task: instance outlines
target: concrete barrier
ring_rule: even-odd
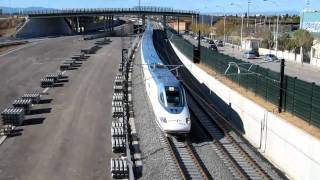
[[[230,104],[232,109],[237,112],[242,121],[244,130],[243,136],[263,155],[276,166],[285,173],[289,178],[303,180],[320,179],[320,141],[306,132],[289,123],[256,103],[238,93],[238,92],[225,85],[215,78],[207,73],[196,65],[182,53],[176,47],[172,42],[171,44],[175,52],[185,66],[195,77],[198,81],[204,84],[213,92],[223,100],[226,104]]]

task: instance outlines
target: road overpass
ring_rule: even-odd
[[[200,13],[196,11],[178,10],[172,8],[150,7],[135,7],[133,8],[105,8],[83,9],[74,9],[52,10],[27,11],[22,14],[28,17],[28,20],[21,30],[17,33],[17,37],[24,37],[49,36],[56,36],[56,34],[67,35],[74,33],[86,32],[90,31],[90,26],[98,26],[95,22],[96,17],[104,17],[104,21],[100,23],[99,27],[104,27],[106,31],[112,31],[114,26],[116,26],[115,20],[114,16],[126,16],[124,15],[140,16],[142,19],[142,23],[145,24],[145,16],[162,16],[163,24],[166,24],[167,17],[186,17],[198,18]],[[51,27],[50,24],[55,24]]]
[[[135,8],[105,8],[83,9],[72,9],[58,10],[32,11],[28,12],[24,12],[24,16],[25,14],[31,18],[38,18],[59,17],[69,17],[90,16],[97,16],[118,15],[155,15],[176,16],[199,16],[199,12],[197,11],[180,10],[176,10],[171,8],[151,7],[139,7]]]

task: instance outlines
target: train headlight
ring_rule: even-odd
[[[160,121],[164,123],[167,123],[167,121],[165,117],[160,117]]]
[[[188,125],[191,121],[189,117],[186,118],[186,122]]]

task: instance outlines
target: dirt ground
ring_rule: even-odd
[[[25,18],[17,17],[0,17],[0,37],[8,37],[12,36],[16,33],[16,29],[25,22]]]

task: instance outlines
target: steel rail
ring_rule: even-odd
[[[186,180],[193,179],[203,179],[208,180],[210,179],[206,172],[206,171],[199,159],[197,157],[192,147],[192,145],[188,137],[186,140],[182,142],[179,141],[173,137],[169,136],[166,136],[165,139],[166,145],[167,145],[171,155],[176,165],[179,170],[181,177]]]
[[[198,121],[203,126],[206,131],[206,133],[214,139],[216,139],[215,144],[219,143],[221,150],[226,152],[233,163],[236,163],[235,167],[237,167],[238,171],[240,170],[244,179],[249,178],[253,178],[255,179],[260,177],[262,179],[270,179],[269,175],[265,172],[249,154],[245,151],[243,149],[239,144],[229,133],[230,129],[225,124],[223,125],[220,121],[216,121],[217,117],[213,117],[213,116],[206,108],[202,107],[205,106],[210,109],[210,112],[219,113],[213,108],[194,91],[192,89],[189,85],[182,81],[187,90],[191,95],[190,97],[195,101],[192,104],[193,108],[190,108],[191,110],[196,108],[193,106],[198,106],[203,112],[206,116],[210,118],[211,121],[205,124],[200,118]],[[222,134],[224,143],[218,140],[216,134],[220,133],[218,131],[219,129]],[[213,128],[209,129],[208,123],[210,123],[218,128],[218,130]],[[218,114],[219,118],[223,118],[223,115]],[[194,116],[197,116],[196,112]],[[188,102],[190,103],[190,99]]]

